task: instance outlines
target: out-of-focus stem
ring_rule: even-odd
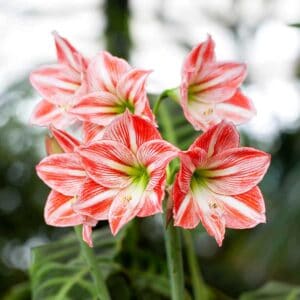
[[[93,248],[91,248],[83,241],[82,236],[82,226],[78,226],[74,227],[76,235],[80,245],[81,251],[82,254],[88,266],[94,282],[96,292],[99,300],[111,300],[105,281],[99,267]]]
[[[171,288],[171,300],[184,300],[184,277],[183,268],[182,253],[182,249],[180,233],[179,228],[174,227],[171,220],[171,222],[165,230],[165,240],[169,277]]]
[[[191,233],[187,230],[183,230],[183,235],[185,244],[187,259],[191,277],[194,297],[195,300],[208,300],[209,296],[207,288],[203,279],[202,276],[196,254],[194,249],[194,245],[193,240]]]

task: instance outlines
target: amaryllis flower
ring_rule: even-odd
[[[108,219],[113,234],[115,235],[120,229],[124,225],[136,216],[141,217],[149,216],[158,213],[162,211],[162,201],[164,197],[164,193],[166,177],[166,166],[177,154],[177,149],[166,141],[162,140],[158,131],[152,123],[138,116],[133,115],[126,111],[125,113],[114,121],[104,130],[103,139],[99,141],[92,142],[85,146],[81,146],[77,151],[80,155],[86,171],[91,180],[86,181],[78,200],[74,205],[74,209],[80,213],[98,219]]]
[[[36,107],[31,117],[31,122],[36,125],[45,126],[52,124],[58,127],[62,127],[75,121],[75,117],[68,114],[69,109],[75,104],[82,95],[86,93],[85,72],[89,61],[84,57],[64,38],[54,32],[54,37],[58,62],[54,64],[43,66],[31,73],[30,78],[31,83],[43,98]]]
[[[58,227],[65,227],[83,224],[83,239],[92,247],[92,236],[91,238],[92,226],[97,225],[97,220],[89,216],[81,215],[74,211],[72,206],[76,201],[84,183],[87,179],[86,173],[81,163],[79,155],[73,151],[80,146],[80,142],[76,139],[64,131],[51,127],[51,130],[55,140],[48,140],[46,147],[50,155],[45,158],[38,164],[36,168],[38,176],[50,187],[52,188],[47,200],[44,211],[44,217],[47,224]],[[53,154],[54,148],[55,151],[60,153]]]
[[[263,197],[257,184],[261,181],[270,163],[270,154],[248,147],[239,147],[239,136],[233,124],[222,122],[210,129],[199,137],[186,152],[180,152],[181,164],[180,170],[175,181],[172,194],[174,203],[174,225],[189,229],[196,227],[200,221],[210,235],[214,236],[218,244],[221,245],[225,232],[225,227],[238,229],[254,227],[259,223],[265,222],[265,209]]]
[[[194,127],[196,129],[206,130],[211,126],[216,124],[223,119],[239,124],[246,122],[254,116],[255,110],[252,101],[243,94],[239,88],[246,75],[246,68],[245,64],[230,62],[220,62],[216,61],[214,51],[214,42],[209,35],[207,40],[196,47],[189,53],[183,64],[182,77],[182,82],[180,88],[180,103],[183,108],[185,116]]]
[[[115,57],[104,51],[97,55],[94,59],[92,59],[87,70],[87,79],[89,94],[85,95],[70,111],[81,120],[100,125],[106,126],[119,115],[124,113],[127,109],[132,113],[154,121],[154,117],[151,111],[145,88],[145,83],[150,71],[132,68],[125,60]]]

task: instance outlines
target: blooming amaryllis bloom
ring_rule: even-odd
[[[53,135],[54,139],[47,141],[46,146],[47,151],[50,155],[45,158],[38,164],[36,168],[38,176],[50,187],[52,188],[47,200],[44,211],[44,217],[47,224],[58,227],[65,227],[83,224],[83,239],[92,247],[92,226],[94,226],[98,223],[96,219],[88,216],[82,215],[74,211],[73,206],[77,199],[83,185],[87,178],[79,156],[79,155],[73,151],[80,146],[80,142],[76,139],[64,131],[51,127],[51,131]],[[62,152],[53,154],[54,148],[56,152]]]
[[[243,94],[239,88],[246,75],[246,68],[245,64],[230,62],[219,62],[215,60],[214,43],[212,39],[209,35],[207,40],[196,47],[189,53],[184,62],[182,72],[182,82],[180,88],[180,103],[183,108],[185,116],[196,130],[206,130],[211,126],[216,124],[224,119],[239,124],[246,122],[254,116],[255,110],[252,101]]]
[[[79,102],[74,105],[71,111],[75,116],[81,120],[100,125],[106,126],[119,115],[124,113],[127,109],[132,113],[148,119],[154,123],[154,117],[151,111],[145,88],[145,83],[150,71],[132,68],[125,60],[113,56],[107,52],[103,51],[98,54],[90,63],[87,70],[87,81],[89,93],[81,98]]]
[[[174,216],[174,225],[189,229],[196,227],[200,221],[210,235],[214,236],[220,247],[225,233],[225,227],[238,229],[254,227],[259,223],[265,222],[265,209],[263,197],[257,185],[262,179],[267,170],[270,163],[270,154],[248,147],[239,147],[239,135],[232,123],[221,122],[210,129],[199,137],[191,146],[188,151],[179,153],[181,160],[181,167],[175,181],[172,193],[174,204],[173,210]]]
[[[74,116],[68,114],[69,109],[77,102],[80,97],[86,93],[85,72],[89,61],[84,57],[64,38],[53,32],[54,37],[58,62],[54,64],[43,66],[31,73],[30,77],[30,81],[33,86],[40,94],[43,98],[35,108],[31,117],[31,123],[41,126],[48,126],[50,123],[57,127],[62,127],[75,121]]]
[[[177,148],[162,139],[158,131],[152,123],[140,117],[125,111],[125,113],[112,122],[109,126],[105,128],[102,140],[89,143],[88,145],[79,147],[77,151],[80,155],[86,171],[90,179],[85,182],[78,200],[74,205],[74,209],[80,213],[98,219],[108,219],[112,233],[116,235],[120,228],[136,216],[141,217],[149,216],[157,213],[162,212],[162,201],[164,197],[165,184],[166,180],[166,167],[170,160],[177,156]]]

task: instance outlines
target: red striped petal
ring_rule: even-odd
[[[49,194],[44,210],[44,217],[47,224],[50,225],[60,227],[74,226],[78,225],[82,223],[82,217],[75,212],[72,207],[72,203],[75,199],[73,197],[67,196],[53,190]]]
[[[83,241],[84,241],[90,246],[88,247],[93,247],[92,230],[92,226],[85,224],[84,224],[82,228],[82,237]]]
[[[153,189],[149,191],[147,187],[147,189],[144,194],[143,200],[143,204],[140,210],[137,215],[139,217],[145,217],[153,215],[157,213],[159,213],[163,212],[162,206],[162,202],[164,198],[165,192],[166,176],[162,176]]]
[[[194,149],[196,147],[200,148],[207,152],[207,156],[209,157],[222,152],[228,149],[235,148],[239,147],[239,136],[238,132],[233,124],[229,123],[223,121],[217,125],[213,126],[207,131],[198,137],[195,141],[191,146],[190,149]]]
[[[79,148],[78,152],[80,155],[86,171],[91,178],[99,184],[109,188],[122,188],[128,186],[131,181],[130,177],[128,174],[132,166],[137,166],[136,158],[128,148],[122,144],[114,141],[104,140],[93,142],[88,145],[89,146]]]
[[[150,174],[154,171],[160,169],[162,172],[166,167],[169,162],[178,155],[178,151],[179,151],[176,147],[169,143],[163,140],[153,140],[143,143],[139,148],[137,152],[137,157],[139,161],[142,165],[146,167]]]
[[[250,120],[256,114],[256,110],[255,109],[252,101],[248,98],[239,90],[233,95],[233,97],[226,101],[221,103],[218,103],[216,107],[216,113],[219,117],[221,119],[225,119],[229,121],[231,121],[235,124],[241,124],[246,122]]]
[[[48,126],[51,124],[53,124],[58,127],[63,127],[65,124],[65,120],[63,119],[63,115],[62,111],[53,104],[45,100],[41,100],[36,106],[30,118],[30,123],[40,126]]]
[[[111,206],[109,213],[109,222],[111,230],[113,235],[116,235],[121,228],[132,219],[137,215],[143,206],[144,202],[143,197],[144,189],[138,185],[132,184],[127,187],[119,192],[119,193],[114,200]]]
[[[136,107],[135,110],[140,113],[144,110],[145,104],[147,100],[146,95],[145,84],[146,80],[149,75],[151,71],[142,70],[136,69],[132,69],[122,76],[117,86],[117,92],[118,98],[123,99],[126,101],[130,101]]]
[[[182,227],[186,229],[190,229],[194,228],[199,224],[200,220],[200,214],[199,207],[196,200],[195,200],[190,192],[183,192],[180,187],[179,183],[180,179],[180,175],[177,175],[174,184],[172,191],[173,205],[174,225]]]
[[[229,99],[234,95],[237,89],[242,83],[246,76],[246,65],[238,63],[213,63],[213,64],[206,66],[201,73],[197,75],[197,82],[193,84],[192,88],[190,84],[189,91],[192,92],[194,101],[209,103],[219,103]]]
[[[215,45],[210,35],[209,34],[206,41],[199,44],[199,45],[192,49],[192,50],[188,55],[184,62],[183,67],[182,73],[183,81],[194,82],[195,80],[195,75],[200,72],[205,65],[214,61],[215,59],[215,55],[214,51]]]
[[[83,132],[83,142],[86,143],[93,141],[101,140],[104,132],[104,126],[88,122],[83,122],[82,128]]]
[[[65,151],[63,152],[74,152],[75,148],[79,146],[80,144],[80,142],[74,137],[70,135],[70,134],[63,130],[58,129],[52,126],[51,125],[50,129],[55,139],[58,143],[60,147]]]
[[[265,214],[265,209],[264,200],[260,190],[258,187],[254,187],[254,188],[247,192],[243,194],[232,196],[219,196],[218,194],[219,199],[222,203],[226,222],[226,227],[231,228],[238,229],[251,228],[255,226],[260,223],[265,223],[266,219]]]
[[[158,131],[153,124],[146,120],[138,116],[130,114],[127,110],[123,115],[119,117],[108,126],[105,130],[103,135],[103,139],[112,140],[119,142],[127,146],[134,153],[136,153],[138,148],[144,143],[148,141],[158,139],[162,139]]]
[[[269,166],[270,162],[270,155],[262,151],[251,148],[244,147],[242,148],[236,148],[227,150],[212,157],[206,166],[207,171],[205,171],[208,178],[206,181],[211,190],[217,193],[225,195],[235,195],[245,193],[257,185],[261,181]]]
[[[190,187],[192,176],[196,168],[200,168],[205,166],[207,161],[207,154],[203,149],[199,148],[194,148],[194,149],[187,151],[178,153],[181,161],[178,180],[179,180],[179,185],[182,191],[186,193],[190,190]]]
[[[36,167],[37,173],[40,178],[50,187],[55,190],[65,195],[72,196],[76,195],[79,191],[86,178],[86,174],[82,166],[80,158],[77,154],[73,153],[63,153],[61,154],[55,154],[48,156],[41,161]]]
[[[129,65],[126,61],[117,57],[113,56],[107,52],[101,51],[90,63],[87,72],[87,77],[90,91],[94,91],[96,92],[100,90],[115,93],[116,91],[117,84],[120,80],[124,73],[130,70],[131,67]]]
[[[61,105],[67,105],[72,99],[79,89],[81,85],[81,75],[73,70],[67,66],[60,64],[52,65],[44,66],[32,72],[30,76],[30,81],[34,88],[45,98],[50,102],[54,104]]]
[[[81,98],[70,110],[71,113],[76,116],[80,120],[89,122],[104,126],[106,126],[119,114],[118,107],[120,101],[114,94],[107,92],[102,92],[98,91],[100,92],[95,92],[87,95]]]
[[[80,214],[86,215],[98,220],[108,220],[108,213],[112,202],[114,198],[119,191],[113,189],[109,189],[98,184],[92,180],[93,179],[88,178],[83,185],[80,192],[78,196],[78,200],[73,205],[74,210]]]
[[[60,63],[68,66],[72,68],[78,72],[81,71],[81,64],[80,59],[84,60],[85,64],[87,64],[87,60],[83,58],[81,54],[72,46],[68,40],[60,36],[57,32],[53,32],[53,35],[55,40],[55,44],[58,61]]]

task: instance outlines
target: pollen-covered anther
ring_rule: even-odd
[[[212,209],[217,209],[218,208],[218,204],[215,202],[209,202],[209,208]]]
[[[212,114],[213,114],[214,110],[213,108],[210,108],[206,110],[202,113],[204,116],[208,116]]]
[[[130,195],[125,195],[122,199],[122,201],[127,202],[131,201],[132,200],[132,196]]]
[[[70,199],[70,204],[71,206],[77,201],[78,197],[78,195],[75,195],[74,197]]]
[[[68,112],[71,107],[71,105],[67,104],[61,104],[63,105],[59,105],[59,107],[62,111],[67,112]]]

